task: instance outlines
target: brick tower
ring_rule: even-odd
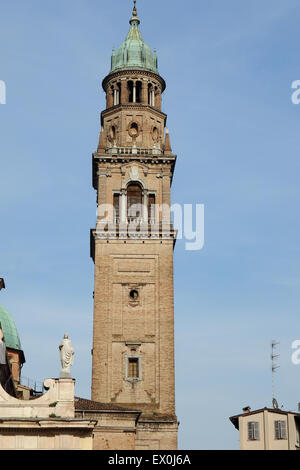
[[[158,73],[156,53],[143,41],[140,31],[136,7],[134,6],[129,32],[125,41],[112,56],[110,72],[103,82],[103,88],[106,94],[106,108],[101,115],[101,128],[98,149],[93,155],[93,185],[97,192],[98,213],[96,229],[91,231],[91,254],[95,264],[94,321],[92,385],[92,400],[117,405],[143,412],[137,426],[136,449],[176,449],[178,424],[175,412],[174,363],[173,251],[175,243],[175,235],[170,220],[170,191],[176,158],[171,149],[169,134],[165,126],[167,117],[161,110],[161,98],[166,86],[164,79]]]

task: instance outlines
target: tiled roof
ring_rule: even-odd
[[[265,411],[272,413],[282,414],[286,415],[291,414],[295,416],[300,416],[300,413],[298,413],[290,411],[284,411],[284,410],[265,407],[261,409],[255,410],[249,412],[243,413],[233,416],[229,418],[232,423],[235,427],[237,429],[239,429],[239,417],[245,417],[257,414],[262,413]]]
[[[157,74],[158,72],[157,58],[156,51],[152,52],[151,48],[144,42],[139,27],[140,21],[137,16],[136,8],[134,8],[132,17],[130,21],[130,29],[125,41],[121,45],[118,49],[117,52],[113,51],[111,63],[111,69],[110,73],[120,70],[132,69],[144,69],[149,70]]]
[[[139,413],[139,411],[126,408],[117,405],[97,402],[91,400],[78,397],[75,397],[75,410],[78,411],[113,411],[128,412]]]

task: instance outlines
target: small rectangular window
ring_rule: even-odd
[[[137,358],[129,358],[128,361],[128,378],[133,379],[138,379],[139,377],[139,359]]]
[[[129,356],[125,355],[125,380],[127,380],[133,382],[142,380],[141,361],[141,357],[137,355],[138,356]]]
[[[276,421],[275,420],[274,426],[275,424],[275,439],[279,440],[283,439],[287,439],[287,430],[286,421],[280,420]]]
[[[259,422],[248,422],[248,440],[260,440],[259,429]]]

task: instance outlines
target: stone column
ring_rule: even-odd
[[[116,86],[114,88],[113,102],[114,100],[114,106],[118,104],[118,90]]]
[[[119,86],[116,91],[116,104],[118,105],[120,102],[120,93]]]
[[[121,194],[121,211],[120,216],[121,224],[125,224],[127,220],[127,211],[126,204],[127,200],[126,195],[126,189],[122,189]]]
[[[136,81],[134,81],[133,84],[133,103],[136,103]]]
[[[101,221],[100,217],[100,213],[102,219],[104,215],[105,214],[101,213],[100,209],[102,205],[106,204],[106,184],[107,178],[106,169],[104,168],[99,168],[98,171],[98,206],[97,221],[99,222]]]
[[[162,175],[162,202],[163,206],[162,219],[163,223],[170,223],[170,176],[167,172]]]
[[[150,106],[154,106],[154,97],[155,91],[154,93],[153,85],[151,85],[149,92],[149,104]]]
[[[154,108],[155,104],[155,93],[154,89],[152,89],[151,96],[151,106],[153,106]]]
[[[143,193],[144,197],[143,208],[143,222],[144,224],[148,224],[148,190],[144,190]]]

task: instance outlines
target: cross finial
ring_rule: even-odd
[[[133,0],[134,4],[133,13],[133,15],[137,15],[136,4],[136,0]]]
[[[137,16],[136,1],[137,0],[133,0],[134,4],[134,6],[131,21],[130,19],[130,23],[131,25],[133,21],[137,21],[139,25],[140,22]]]

